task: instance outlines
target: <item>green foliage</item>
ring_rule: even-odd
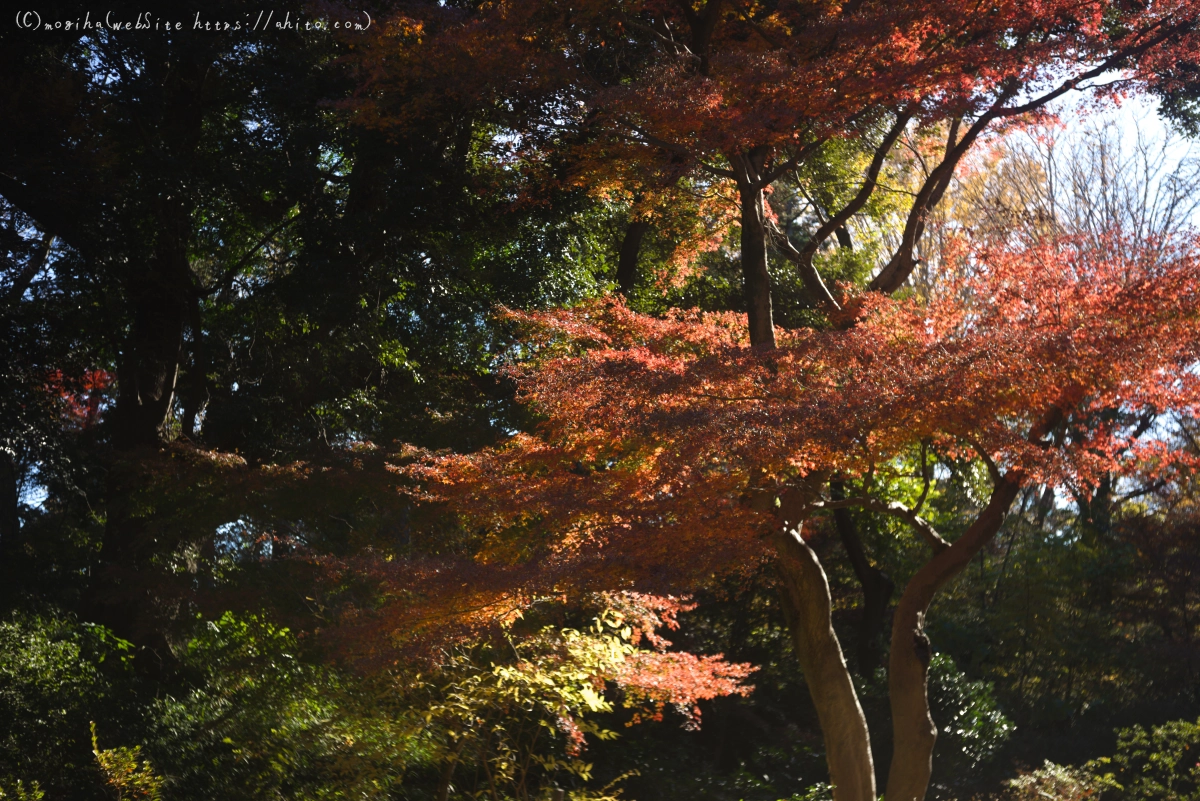
[[[1200,798],[1200,721],[1177,720],[1147,729],[1139,725],[1119,730],[1116,754],[1111,757],[1098,759],[1087,766],[1095,772],[1105,771],[1103,778],[1113,783],[1116,797],[1124,801],[1193,801]]]
[[[931,713],[939,730],[937,762],[939,772],[948,775],[971,771],[992,757],[1011,735],[1016,727],[1000,710],[995,700],[992,683],[971,680],[959,670],[952,658],[944,654],[935,654],[931,659],[928,678]]]
[[[755,696],[704,704],[704,731],[642,726],[612,737],[631,716],[596,679],[632,649],[620,626],[542,628],[504,643],[472,643],[417,675],[409,665],[390,665],[365,678],[315,646],[313,629],[328,626],[338,600],[312,590],[312,563],[291,555],[454,554],[467,549],[395,495],[384,452],[393,440],[468,450],[533,424],[498,368],[516,348],[491,311],[567,304],[606,291],[631,206],[595,198],[525,165],[485,109],[431,115],[420,132],[386,133],[360,126],[337,105],[352,93],[344,42],[326,35],[278,37],[247,46],[239,37],[126,35],[102,29],[86,36],[0,31],[7,86],[2,173],[12,184],[0,207],[0,493],[14,508],[0,526],[0,799],[206,799],[433,798],[444,780],[465,791],[515,797],[569,784],[570,799],[609,799],[632,764],[636,798],[828,798],[821,741],[767,572],[705,597],[683,646],[761,665]],[[931,609],[931,697],[939,730],[936,780],[948,787],[1008,755],[1071,747],[1098,752],[1080,722],[1147,703],[1196,703],[1197,532],[1165,526],[1133,539],[1102,524],[1113,493],[1082,502],[1024,496],[999,539]],[[114,376],[166,333],[135,339],[134,329],[168,309],[178,316],[166,374],[179,377],[165,430],[196,445],[133,457],[113,451],[114,388],[83,388],[91,370]],[[878,129],[864,120],[861,139],[835,139],[775,186],[769,202],[796,244],[856,190]],[[57,612],[9,614],[48,602],[84,611],[102,579],[122,509],[146,584],[140,608],[164,636],[158,659],[105,629]],[[1185,723],[1126,731],[1106,765],[1131,798],[1195,798],[1195,726]],[[913,182],[896,159],[869,203],[815,260],[826,282],[860,284],[879,263]],[[735,229],[680,288],[641,282],[632,303],[643,310],[743,308]],[[923,513],[951,540],[978,509],[990,480],[979,462],[944,459]],[[856,513],[868,555],[901,585],[927,553],[902,522]],[[852,655],[862,595],[836,541],[818,542],[835,594],[835,626]],[[772,256],[775,316],[782,326],[825,326],[791,264]],[[1169,68],[1163,113],[1192,134],[1197,131],[1196,66],[1183,60]],[[1092,798],[1094,777],[1048,764],[1019,797]],[[692,205],[656,216],[641,261],[667,262]],[[913,505],[923,490],[915,459],[894,466],[885,494]],[[879,754],[890,736],[882,688],[862,692]],[[238,3],[220,3],[205,14],[240,16]],[[70,413],[70,403],[93,403],[92,418]],[[336,592],[371,594],[351,577]],[[1019,738],[999,705],[1022,724]]]
[[[215,621],[202,622],[182,657],[183,666],[195,676],[185,691],[155,701],[146,752],[164,775],[164,794],[173,799],[239,799],[289,797],[321,799],[384,798],[414,756],[405,738],[405,720],[385,698],[331,669],[307,663],[301,657],[296,637],[289,631],[256,616],[227,613]]]
[[[14,782],[4,781],[0,783],[0,801],[43,801],[45,794],[35,780],[27,787],[21,779]]]
[[[88,721],[92,719],[112,720],[125,727],[134,724],[128,709],[132,701],[131,646],[99,626],[78,623],[66,615],[18,616],[0,625],[0,780],[11,784],[20,778],[30,783],[24,792],[34,792],[33,780],[53,797],[93,795],[97,789]]]
[[[827,783],[816,783],[806,790],[805,792],[794,794],[787,799],[782,801],[830,801],[833,797],[833,786]]]
[[[1014,801],[1091,801],[1098,798],[1103,791],[1111,788],[1111,783],[1092,774],[1088,769],[1058,765],[1047,760],[1042,767],[1006,782],[1005,798]]]
[[[612,741],[618,733],[598,723],[597,718],[615,709],[605,692],[605,677],[612,677],[638,649],[633,640],[633,631],[620,614],[610,610],[597,617],[589,629],[544,627],[530,636],[507,639],[501,648],[478,647],[452,655],[434,673],[416,676],[406,687],[410,704],[421,711],[427,725],[422,735],[434,746],[432,760],[442,768],[438,784],[469,795],[488,794],[493,798],[535,798],[562,784],[575,785],[570,798],[601,800],[614,797],[615,787],[624,777],[613,778],[597,790],[586,786],[593,777],[593,764],[584,758],[588,736],[594,741]],[[630,706],[640,706],[635,699],[626,696]]]
[[[141,758],[141,746],[120,747],[113,749],[101,749],[98,743],[96,725],[92,721],[91,726],[92,750],[107,785],[115,791],[119,801],[161,801],[162,793],[163,779],[155,773],[150,763]]]

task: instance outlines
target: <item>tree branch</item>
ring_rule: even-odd
[[[996,119],[1017,116],[1036,110],[1077,88],[1081,82],[1089,80],[1118,67],[1129,59],[1143,53],[1186,27],[1187,22],[1164,28],[1155,36],[1144,38],[1165,23],[1162,19],[1130,38],[1143,39],[1140,44],[1124,49],[1106,59],[1099,65],[1063,82],[1057,87],[1025,103],[1009,107],[1004,105],[1015,96],[1019,87],[1012,81],[1002,91],[994,103],[968,130],[959,144],[948,150],[943,160],[931,174],[918,194],[908,218],[901,245],[888,263],[868,286],[869,290],[887,293],[895,292],[908,278],[917,263],[913,253],[923,231],[927,214],[938,203],[949,184],[958,163],[983,130]]]
[[[773,223],[768,228],[772,240],[783,255],[797,266],[806,288],[824,308],[830,311],[839,311],[841,307],[829,291],[813,263],[813,259],[821,244],[831,236],[865,205],[876,188],[878,177],[887,156],[912,117],[912,111],[906,110],[899,113],[893,126],[889,129],[876,149],[861,186],[855,196],[839,211],[824,222],[800,250],[795,247],[785,233]]]
[[[926,440],[922,440],[921,445],[921,473],[923,480],[923,489],[916,503],[913,508],[913,513],[919,513],[923,506],[927,498],[931,483],[931,474],[927,465],[927,456],[928,444]]]
[[[199,291],[202,296],[210,295],[224,288],[242,269],[248,265],[252,258],[277,235],[299,219],[299,215],[286,219],[272,229],[259,240],[257,244],[246,253],[234,264],[225,270],[220,279],[207,287],[200,287]]]
[[[82,229],[64,213],[61,204],[39,198],[29,186],[12,176],[0,172],[0,195],[34,219],[43,230],[65,241],[74,249],[86,255],[89,253],[88,243]]]
[[[831,510],[850,507],[859,507],[901,518],[911,525],[933,550],[937,554],[951,546],[929,522],[922,518],[911,509],[897,502],[888,502],[865,496],[858,496],[839,500],[819,501],[812,504],[812,510]]]
[[[762,175],[759,180],[759,188],[766,188],[786,172],[796,167],[817,149],[828,141],[828,137],[822,137],[803,145],[798,152],[776,167]]]
[[[46,265],[55,237],[51,233],[46,233],[39,244],[36,252],[28,261],[15,278],[6,295],[5,304],[13,304],[19,301],[36,276]]]
[[[786,234],[772,221],[768,221],[766,229],[772,242],[780,253],[797,267],[805,287],[823,308],[831,312],[840,311],[841,307],[832,295],[812,262],[811,256],[806,259],[803,252],[796,249]]]

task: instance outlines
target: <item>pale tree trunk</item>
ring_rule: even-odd
[[[785,497],[782,524],[776,534],[781,601],[801,668],[815,706],[824,740],[834,801],[876,801],[875,778],[868,728],[838,639],[832,626],[830,593],[827,577],[814,551],[804,541],[801,535],[802,520],[806,517],[803,493]],[[741,212],[741,260],[744,293],[751,346],[769,349],[776,347],[767,256],[767,225],[763,175],[769,150],[763,146],[731,156],[739,189]]]
[[[783,606],[803,673],[816,709],[825,744],[834,801],[875,801],[875,779],[868,728],[831,620],[831,599],[827,577],[815,553],[802,539],[799,526],[790,523],[775,536]]]
[[[934,595],[968,565],[970,561],[999,530],[1020,487],[1020,481],[1010,477],[998,479],[988,504],[964,534],[950,546],[930,559],[908,583],[894,613],[889,666],[889,692],[893,722],[894,748],[885,795],[887,801],[923,801],[932,771],[932,756],[937,730],[929,711],[927,691],[927,675],[931,652],[929,641],[924,631],[925,615]]]

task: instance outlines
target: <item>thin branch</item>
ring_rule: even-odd
[[[694,59],[699,59],[685,44],[674,39],[673,37],[665,35],[653,27],[637,21],[623,14],[622,20],[625,24],[632,28],[651,34],[662,43],[668,46],[674,51],[676,55],[685,54]]]
[[[949,543],[940,535],[932,525],[913,510],[897,502],[888,502],[865,496],[836,500],[822,501],[812,504],[811,508],[815,510],[831,510],[850,507],[859,507],[901,518],[910,524],[926,542],[936,554],[950,547]]]
[[[285,229],[298,221],[300,215],[286,219],[263,236],[256,245],[234,264],[225,270],[220,279],[208,287],[200,287],[200,293],[204,296],[210,295],[226,287],[250,262],[264,246]]]
[[[703,161],[698,161],[699,166],[704,170],[714,175],[736,180],[737,176],[733,171],[713,166]]]
[[[959,161],[985,128],[997,119],[1018,116],[1043,107],[1052,101],[1079,87],[1082,82],[1090,80],[1118,67],[1129,59],[1143,53],[1186,27],[1187,23],[1165,27],[1155,36],[1144,38],[1165,23],[1160,20],[1130,38],[1145,39],[1140,44],[1125,49],[1113,55],[1095,67],[1063,82],[1057,87],[1025,103],[1009,107],[1004,105],[1015,96],[1019,87],[1014,80],[1008,83],[990,108],[980,116],[968,130],[959,144],[949,150],[941,163],[930,175],[919,193],[909,214],[901,245],[888,263],[869,284],[869,290],[889,293],[896,291],[905,282],[917,263],[913,253],[924,229],[926,214],[936,205],[947,186]]]
[[[15,278],[6,295],[5,300],[7,304],[14,304],[20,300],[36,276],[47,264],[50,252],[56,237],[52,234],[45,233],[35,252]]]
[[[82,223],[74,218],[65,209],[64,205],[39,196],[36,191],[12,175],[0,173],[0,195],[36,221],[39,228],[62,239],[75,250],[87,256],[91,254],[91,240],[86,236]]]
[[[829,137],[822,137],[804,145],[792,156],[771,170],[763,174],[758,181],[759,188],[764,188],[772,183],[785,173],[797,167],[814,152],[829,140]]]
[[[876,150],[858,192],[843,208],[824,222],[801,249],[796,248],[785,233],[772,222],[768,228],[772,240],[782,254],[797,267],[806,288],[824,308],[830,311],[840,311],[841,307],[827,288],[813,262],[814,257],[821,244],[864,206],[874,192],[879,174],[887,156],[912,118],[912,111],[906,110],[898,114],[895,122],[885,135]]]
[[[878,177],[886,158],[912,118],[912,112],[907,110],[898,114],[897,119],[877,147],[858,193],[839,211],[831,216],[812,236],[802,252],[810,259],[825,240],[843,225],[867,203],[876,188]]]
[[[960,120],[952,123],[946,151],[941,162],[929,174],[918,193],[907,218],[900,246],[889,262],[867,286],[870,290],[888,293],[896,291],[910,275],[917,262],[913,254],[924,230],[927,214],[940,200],[951,180],[958,164],[977,138],[998,115],[1008,101],[1016,94],[1018,87],[1015,82],[1010,82],[1002,91],[990,109],[975,121],[956,144],[950,145],[956,136]]]
[[[641,127],[627,120],[621,120],[623,124],[638,134],[638,137],[618,133],[617,135],[634,142],[655,147],[689,156],[692,152],[683,146],[662,139],[651,134]]]
[[[921,474],[924,482],[922,491],[916,503],[913,508],[913,513],[919,513],[927,499],[931,483],[931,472],[928,468],[927,461],[927,456],[928,444],[927,440],[922,440],[921,445]]]
[[[997,483],[1002,480],[1002,476],[995,462],[982,446],[973,438],[963,436],[961,438],[970,445],[985,464],[994,483]]]
[[[803,252],[795,248],[786,234],[772,221],[767,221],[766,229],[771,241],[779,252],[797,267],[805,287],[821,306],[830,312],[840,311],[841,307],[831,293],[813,264],[811,257],[806,259]]]
[[[1168,482],[1164,479],[1157,479],[1141,489],[1135,490],[1129,492],[1118,496],[1111,502],[1110,507],[1114,509],[1123,503],[1132,499],[1154,493],[1165,487]]]

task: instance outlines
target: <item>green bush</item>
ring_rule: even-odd
[[[384,798],[412,757],[399,716],[390,714],[385,693],[370,694],[352,678],[302,659],[296,637],[288,630],[257,616],[227,613],[218,620],[202,622],[181,657],[184,669],[195,677],[183,691],[164,696],[154,703],[145,754],[164,778],[163,796],[177,801],[218,799],[302,798],[307,799]]]
[[[131,703],[133,682],[131,646],[102,627],[79,623],[67,615],[49,614],[40,616],[22,615],[0,625],[0,798],[35,798],[43,791],[51,798],[81,798],[102,797],[103,790],[91,747],[90,720],[119,721],[135,705]]]
[[[1200,720],[1195,723],[1179,719],[1148,730],[1138,725],[1117,731],[1118,743],[1115,755],[1088,763],[1094,772],[1107,771],[1104,775],[1116,785],[1113,795],[1124,801],[1200,801]]]
[[[1021,775],[1006,783],[1007,789],[1005,796],[1010,801],[1090,801],[1099,797],[1104,790],[1112,788],[1111,781],[1095,775],[1086,767],[1082,768],[1058,765],[1047,760],[1041,768]]]
[[[944,654],[935,654],[930,662],[928,678],[931,713],[939,730],[937,763],[947,762],[945,768],[960,771],[971,771],[991,758],[1015,730],[1015,726],[1000,710],[994,697],[992,683],[971,680],[959,670],[952,658]]]

